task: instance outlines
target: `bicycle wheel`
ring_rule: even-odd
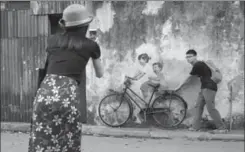
[[[129,120],[132,115],[132,106],[130,102],[126,97],[121,94],[110,94],[112,95],[108,95],[101,100],[98,111],[99,111],[99,116],[103,123],[111,127],[120,127],[124,125]]]
[[[155,121],[161,126],[165,128],[169,128],[176,127],[182,123],[186,116],[187,110],[187,105],[184,99],[176,94],[170,94],[166,95],[163,95],[156,98],[153,102],[152,107],[154,111],[152,115]]]

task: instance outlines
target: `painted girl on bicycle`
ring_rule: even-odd
[[[149,57],[147,53],[142,53],[144,54],[140,54],[138,57],[138,60],[140,65],[135,74],[131,79],[137,81],[141,79],[141,80],[144,79],[143,82],[146,82],[148,78],[149,73],[148,75],[148,73],[152,70],[148,64],[147,64],[151,58]],[[148,94],[145,90],[146,89],[142,89],[144,88],[144,83],[142,84],[141,85],[140,89],[144,99],[146,99]]]
[[[149,73],[152,69],[151,68],[148,64],[149,60],[151,59],[149,55],[147,53],[143,53],[138,56],[139,65],[140,65],[138,69],[133,77],[128,77],[132,80],[136,81],[140,80],[144,82],[147,82],[149,74]],[[145,88],[144,90],[145,83],[142,83],[140,87],[141,92],[143,96],[143,99],[146,100],[148,96],[148,92]],[[142,122],[142,118],[141,118],[139,113],[141,113],[135,111],[137,116],[136,120],[138,123],[137,119],[138,120],[141,122]],[[145,105],[141,105],[144,107],[145,107]]]

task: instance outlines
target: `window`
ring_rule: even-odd
[[[29,10],[30,8],[30,1],[8,1],[6,2],[5,3],[5,9],[12,10]]]

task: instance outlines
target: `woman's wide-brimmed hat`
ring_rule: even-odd
[[[72,4],[65,8],[63,12],[63,16],[59,23],[62,27],[73,27],[87,25],[91,22],[92,22],[93,18],[93,17],[87,10],[84,5],[78,4]]]

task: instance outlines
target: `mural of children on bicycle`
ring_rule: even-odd
[[[160,89],[158,90],[166,89],[168,84],[165,78],[165,75],[163,71],[163,63],[159,62],[153,62],[153,64],[151,65],[149,65],[149,61],[151,58],[147,53],[143,53],[138,56],[138,61],[141,66],[138,68],[133,77],[129,77],[130,79],[134,81],[137,81],[142,80],[140,81],[144,83],[141,83],[140,88],[139,88],[142,94],[143,99],[147,100],[145,101],[149,100],[149,96],[152,92],[153,91],[151,86],[155,86],[160,85]]]
[[[141,83],[139,90],[140,89],[142,96],[142,97],[145,101],[149,101],[151,97],[151,95],[153,91],[153,87],[156,86],[160,85],[159,90],[160,91],[166,89],[168,85],[166,79],[165,80],[165,75],[163,71],[163,63],[159,62],[161,61],[153,62],[153,64],[151,65],[149,64],[149,60],[151,60],[151,57],[146,53],[141,53],[143,54],[139,54],[137,58],[140,66],[139,67],[135,73],[133,77],[127,77],[134,81],[132,82],[142,80],[140,81],[144,83]],[[139,113],[141,113],[140,112],[136,110],[136,122],[140,122],[139,123],[143,121]],[[144,105],[141,105],[142,108],[146,107],[146,105],[142,104]]]

